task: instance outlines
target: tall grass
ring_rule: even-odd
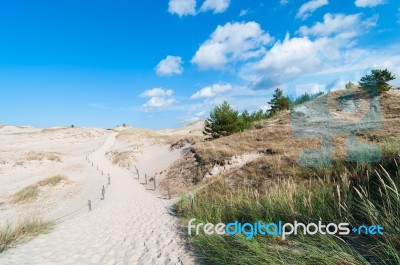
[[[52,223],[44,222],[38,217],[25,217],[20,220],[14,223],[8,223],[1,227],[0,228],[0,253],[22,240],[27,239],[40,234],[48,232],[52,228]]]
[[[242,187],[234,189],[226,185],[225,181],[217,181],[196,193],[193,211],[186,197],[176,204],[176,210],[183,219],[197,218],[198,222],[227,223],[234,221],[247,222],[256,222],[260,220],[266,223],[279,221],[288,222],[296,221],[305,223],[321,221],[325,223],[336,222],[334,223],[347,222],[352,226],[365,225],[382,225],[386,231],[383,236],[360,235],[344,236],[340,238],[335,236],[292,236],[285,240],[272,236],[257,236],[247,241],[244,236],[218,236],[200,235],[191,237],[193,244],[204,258],[213,264],[389,264],[400,264],[400,176],[399,157],[389,159],[388,157],[381,161],[384,166],[367,163],[337,163],[333,169],[316,171],[317,178],[280,178],[264,190]]]

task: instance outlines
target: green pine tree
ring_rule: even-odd
[[[227,101],[224,101],[221,105],[217,106],[211,111],[210,116],[206,121],[204,129],[203,134],[208,135],[212,139],[218,138],[222,136],[226,136],[242,130],[244,129],[243,120],[241,116],[229,105]]]
[[[290,103],[289,97],[283,96],[283,92],[282,89],[277,88],[270,102],[267,103],[270,104],[271,108],[269,111],[269,115],[270,117],[276,114],[278,111],[285,110],[289,109]]]
[[[361,78],[359,82],[360,86],[361,86],[366,89],[377,89],[378,93],[380,94],[389,90],[391,86],[386,82],[388,82],[395,79],[395,77],[391,72],[386,69],[382,70],[377,69],[373,70],[372,70],[370,75],[367,75]]]

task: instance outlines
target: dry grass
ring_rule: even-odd
[[[65,176],[59,175],[55,175],[57,176],[50,177],[40,181],[38,183],[39,186],[43,186],[52,185],[52,186],[56,185],[60,182],[67,179]]]
[[[299,177],[305,177],[316,176],[316,173],[298,166],[297,160],[300,154],[306,150],[321,147],[321,140],[317,138],[297,140],[293,137],[289,112],[282,112],[272,118],[258,123],[255,128],[211,141],[201,141],[193,144],[193,152],[189,152],[179,161],[175,162],[167,176],[165,183],[172,182],[176,188],[174,193],[177,194],[184,189],[191,189],[197,185],[203,186],[202,177],[215,165],[225,165],[232,157],[254,152],[268,151],[269,155],[252,162],[240,169],[225,176],[233,186],[239,186],[248,180],[255,187],[268,185],[268,179],[273,179],[280,176]],[[380,111],[382,115],[382,126],[380,130],[358,133],[359,143],[372,143],[380,148],[383,158],[396,156],[400,149],[400,113],[399,108],[400,97],[386,93],[380,96]],[[333,160],[339,163],[346,160],[346,136],[338,135],[333,138]],[[318,173],[322,175],[330,174],[329,169]]]
[[[50,177],[40,181],[33,185],[28,186],[19,191],[12,196],[11,201],[13,203],[29,202],[37,198],[37,197],[39,193],[39,187],[47,186],[49,185],[54,186],[61,182],[62,181],[66,181],[67,177],[60,175],[55,175],[57,176]]]
[[[26,160],[29,161],[38,161],[47,160],[55,162],[61,162],[61,159],[59,154],[55,152],[29,152],[26,157]]]
[[[23,166],[26,162],[33,161],[40,161],[47,160],[53,162],[61,162],[60,154],[55,152],[36,152],[32,151],[32,152],[27,153],[24,159],[21,159],[15,162],[14,167],[21,166]]]
[[[13,195],[11,200],[13,204],[14,203],[26,202],[31,201],[37,198],[38,194],[38,186],[36,185],[31,185],[24,188]]]
[[[14,223],[8,223],[0,228],[0,253],[8,248],[13,246],[19,242],[31,238],[40,234],[48,232],[51,228],[53,224],[44,222],[40,218],[36,217],[26,217]]]

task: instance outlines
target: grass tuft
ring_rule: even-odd
[[[36,185],[32,185],[28,186],[19,191],[12,196],[12,203],[16,203],[30,201],[36,199],[36,198],[38,195],[38,186]]]
[[[43,186],[52,185],[52,186],[56,185],[60,182],[66,179],[66,177],[61,175],[55,175],[57,176],[50,177],[40,181],[38,183],[39,186]]]
[[[33,185],[28,186],[19,191],[12,196],[11,201],[13,203],[28,202],[33,200],[37,198],[39,190],[38,191],[39,187],[51,185],[52,186],[56,185],[62,181],[68,179],[64,176],[60,175],[55,175],[57,176],[50,177],[40,181]]]
[[[26,217],[14,223],[8,223],[0,228],[0,253],[4,251],[8,248],[11,247],[21,241],[31,238],[40,234],[46,233],[52,228],[53,224],[44,222],[38,217]]]

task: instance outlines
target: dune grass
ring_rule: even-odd
[[[44,222],[38,217],[25,217],[14,223],[8,223],[1,227],[0,228],[0,253],[4,251],[8,248],[16,244],[21,241],[31,238],[40,234],[47,233],[52,228],[53,224]]]
[[[328,236],[292,236],[285,240],[272,236],[256,236],[247,242],[243,235],[229,236],[212,236],[206,235],[192,236],[190,239],[200,255],[212,264],[380,264],[400,264],[400,161],[397,148],[397,156],[389,158],[386,152],[382,164],[358,163],[338,163],[330,170],[316,170],[313,177],[300,176],[287,178],[281,177],[274,179],[270,186],[260,185],[264,190],[254,188],[253,184],[248,186],[244,185],[234,188],[222,177],[196,193],[194,210],[192,211],[187,197],[183,197],[176,205],[176,210],[184,221],[195,217],[198,222],[225,223],[236,221],[253,223],[260,220],[265,223],[282,221],[291,223],[295,221],[307,223],[322,221],[327,223],[334,222],[338,223],[347,222],[353,225],[382,225],[386,233],[382,236],[353,235],[344,237]]]
[[[39,186],[56,185],[63,180],[67,179],[66,178],[65,176],[59,175],[55,175],[57,176],[50,177],[40,181],[38,183]]]
[[[39,191],[39,187],[51,185],[52,186],[56,185],[62,181],[68,179],[64,176],[60,175],[55,175],[57,176],[50,177],[40,181],[33,185],[30,185],[17,192],[12,196],[11,201],[13,203],[29,202],[37,198]]]
[[[11,200],[13,204],[14,203],[17,203],[30,201],[36,199],[38,195],[38,186],[36,185],[31,185],[24,188],[13,195]]]

